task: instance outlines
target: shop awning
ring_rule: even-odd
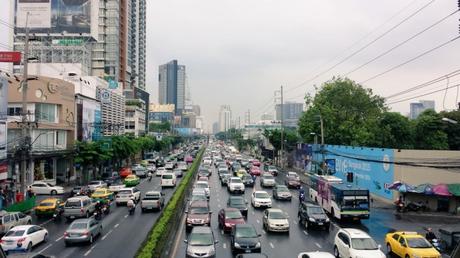
[[[453,195],[456,196],[460,196],[460,184],[448,184],[447,187],[448,187],[448,191]]]
[[[447,184],[439,184],[434,186],[433,187],[433,192],[435,195],[444,196],[450,196],[452,195],[449,191]]]
[[[431,184],[425,183],[426,184],[422,184],[415,187],[411,192],[419,193],[421,194],[430,195],[434,194],[433,190],[433,186]]]

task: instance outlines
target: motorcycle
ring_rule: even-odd
[[[129,213],[129,215],[133,215],[135,211],[136,206],[135,202],[133,205],[128,205]]]
[[[300,203],[304,202],[305,200],[305,192],[304,194],[303,192],[299,194],[299,199]]]
[[[101,211],[97,210],[95,210],[94,214],[94,218],[97,220],[101,220],[102,218],[102,216]]]
[[[404,202],[395,202],[395,204],[397,212],[401,213],[406,211],[406,207],[404,206]]]
[[[61,218],[63,211],[59,210],[61,209],[56,209],[54,213],[53,214],[53,220],[55,221],[59,221]]]
[[[413,212],[423,211],[427,210],[427,207],[421,202],[411,202],[404,208],[409,211],[415,211]]]

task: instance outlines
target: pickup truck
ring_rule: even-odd
[[[12,212],[0,211],[0,234],[3,235],[9,231],[9,230],[15,226],[31,224],[32,220],[32,218],[31,217],[20,212]]]

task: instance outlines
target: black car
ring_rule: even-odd
[[[323,209],[319,206],[313,203],[305,202],[303,202],[299,207],[298,215],[299,219],[299,224],[303,225],[307,230],[311,227],[321,227],[327,230],[328,230],[330,225],[330,221]]]
[[[227,203],[227,207],[235,208],[239,209],[243,216],[247,217],[248,210],[247,203],[243,196],[229,196]]]
[[[251,175],[245,174],[247,175],[243,175],[242,180],[244,185],[247,186],[254,186],[254,180],[253,180]]]
[[[240,253],[261,253],[261,243],[259,238],[261,235],[257,233],[257,232],[254,226],[250,224],[237,224],[232,228],[231,235],[231,249],[233,255]]]

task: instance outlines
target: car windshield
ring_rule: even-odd
[[[98,185],[101,183],[98,181],[92,181],[88,184],[91,185]]]
[[[48,183],[44,183],[49,187],[54,187],[54,186]]]
[[[163,174],[163,179],[172,179],[173,177],[173,176],[169,174],[165,174],[164,176]]]
[[[374,250],[378,249],[378,246],[376,242],[371,238],[352,238],[352,247],[357,250]]]
[[[408,246],[411,248],[431,248],[432,246],[426,239],[422,238],[407,238]]]
[[[284,212],[277,211],[273,211],[269,213],[269,218],[272,219],[286,219],[286,216],[282,213]]]
[[[242,216],[240,212],[238,211],[227,211],[225,214],[225,218],[228,219],[237,219],[242,218]]]
[[[242,183],[242,180],[239,178],[233,178],[232,180],[231,178],[231,183]]]
[[[101,189],[96,190],[94,193],[97,194],[105,194],[105,190]]]
[[[243,205],[245,204],[245,200],[241,198],[234,198],[230,199],[230,204],[233,205]]]
[[[289,192],[288,188],[285,186],[279,186],[276,188],[278,192]]]
[[[201,194],[196,194],[198,195],[193,195],[191,199],[191,201],[203,200],[207,200],[207,197],[205,195]]]
[[[274,177],[272,175],[266,174],[262,176],[264,177],[262,178],[267,179],[274,179]]]
[[[243,178],[245,180],[252,180],[252,177],[249,175],[244,175]]]
[[[256,192],[255,195],[256,198],[269,198],[271,197],[267,194],[269,193],[263,192]]]
[[[8,231],[5,235],[5,237],[12,236],[10,237],[22,236],[24,234],[25,230],[20,230],[14,231],[16,230],[12,230]]]
[[[120,194],[124,195],[128,194],[132,194],[131,190],[121,190],[117,193]]]
[[[190,213],[193,214],[205,214],[209,213],[208,208],[206,207],[194,207],[190,208]]]
[[[70,227],[70,229],[86,229],[87,227],[87,223],[73,223]]]
[[[78,209],[81,205],[81,204],[80,200],[77,200],[73,201],[67,201],[65,205],[65,207],[72,208],[78,207]]]
[[[197,183],[196,186],[196,188],[202,188],[200,189],[208,188],[208,185],[207,184]]]
[[[47,207],[54,206],[54,203],[52,202],[43,202],[38,206]]]
[[[212,234],[206,233],[191,233],[189,239],[188,244],[194,246],[206,246],[213,245],[213,239]]]
[[[310,214],[322,214],[324,213],[322,208],[317,206],[313,206],[315,207],[309,207],[307,211],[309,215]]]
[[[160,199],[160,196],[156,194],[148,194],[150,195],[146,195],[144,198],[144,200],[156,200]]]
[[[235,237],[240,238],[253,238],[258,237],[256,230],[252,227],[241,227],[237,229],[235,233]]]

